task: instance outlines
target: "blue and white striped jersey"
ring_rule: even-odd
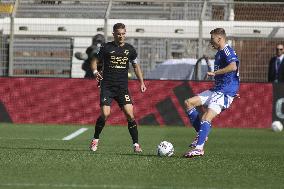
[[[227,73],[218,75],[215,75],[214,80],[215,78],[215,85],[213,89],[210,90],[222,92],[223,94],[231,96],[235,96],[237,93],[239,89],[240,82],[239,77],[239,60],[233,48],[226,44],[226,45],[223,49],[218,51],[215,56],[214,69],[214,71],[224,68],[233,62],[236,62],[237,68],[237,70],[232,72]]]

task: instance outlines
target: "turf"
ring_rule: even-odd
[[[267,129],[222,129],[214,128],[210,134],[209,140],[206,145],[205,157],[190,159],[182,158],[182,154],[187,150],[187,146],[195,136],[193,129],[181,127],[157,127],[139,126],[140,141],[143,148],[143,153],[139,155],[133,154],[130,138],[126,127],[114,126],[107,126],[102,133],[99,149],[95,154],[88,150],[90,139],[93,134],[94,127],[87,126],[88,130],[70,141],[65,141],[61,139],[84,126],[28,125],[0,124],[0,188],[10,189],[33,188],[43,189],[62,188],[95,188],[126,189],[208,189],[231,188],[237,189],[284,188],[284,132],[275,133]],[[156,147],[162,139],[172,142],[175,148],[175,156],[164,158],[156,157]]]

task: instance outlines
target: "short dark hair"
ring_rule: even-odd
[[[113,32],[118,29],[125,29],[125,25],[122,23],[116,23],[113,27]]]
[[[211,34],[220,35],[224,37],[226,37],[226,33],[224,29],[222,28],[217,28],[213,29],[210,33]]]

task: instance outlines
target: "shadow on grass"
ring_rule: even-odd
[[[0,149],[9,149],[14,150],[12,149],[19,150],[42,150],[57,151],[89,151],[89,149],[76,149],[60,148],[51,148],[35,147],[6,147],[0,146]]]
[[[145,154],[141,153],[137,154],[133,153],[116,153],[116,155],[127,156],[131,156],[146,157],[152,157],[159,158],[163,159],[161,158],[167,159],[165,158],[170,159],[178,159],[182,158],[184,159],[183,155],[177,154],[174,155],[170,157],[162,157],[155,154]]]
[[[99,155],[116,156],[120,156],[139,157],[143,158],[147,157],[160,158],[177,159],[184,158],[182,155],[176,154],[174,156],[168,157],[161,157],[155,154],[143,153],[130,153],[112,152],[106,152],[108,151],[102,152],[93,152],[88,149],[90,148],[83,149],[79,149],[61,148],[53,148],[35,147],[14,147],[0,146],[0,149],[15,150],[35,150],[52,151],[56,151],[75,152],[87,152],[93,155]]]

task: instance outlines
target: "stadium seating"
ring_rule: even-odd
[[[19,7],[17,11],[17,17],[26,18],[103,18],[105,14],[108,3],[108,1],[90,1],[86,2],[82,1],[37,1],[25,0],[21,0]]]
[[[235,13],[235,20],[242,21],[252,20],[257,21],[266,21],[283,22],[284,20],[284,4],[270,4],[272,5],[266,4],[236,4],[234,9]]]
[[[65,38],[57,37],[59,38],[36,37],[32,37],[22,36],[20,37],[16,37],[14,43],[14,62],[13,71],[15,76],[33,76],[56,77],[70,77],[71,73],[72,46],[73,42],[71,38]]]
[[[3,35],[3,33],[0,29],[0,76],[7,76],[8,68],[8,51],[7,36]]]
[[[203,5],[203,1],[199,0],[194,3],[174,2],[165,2],[161,1],[145,2],[117,1],[113,1],[111,10],[110,14],[110,18],[130,19],[147,19],[182,20],[199,20]],[[91,1],[91,0],[86,1],[82,0],[65,1],[35,0],[21,0],[20,5],[17,12],[17,17],[26,18],[28,17],[33,18],[49,18],[53,17],[58,18],[70,18],[70,16],[73,18],[104,18],[105,14],[108,4],[108,0]],[[210,9],[208,9],[206,13],[206,21],[211,19]]]

